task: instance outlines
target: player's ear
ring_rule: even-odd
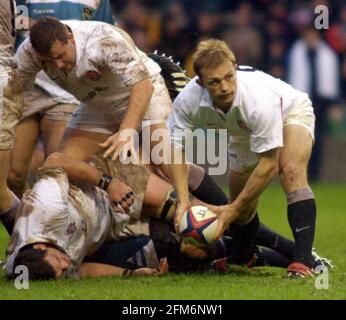
[[[201,86],[203,87],[203,86],[202,82],[200,78],[197,78],[196,82]]]
[[[70,32],[67,33],[68,40],[70,40],[73,44],[74,42],[74,38],[72,33]]]

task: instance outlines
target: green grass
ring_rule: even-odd
[[[139,278],[107,278],[80,280],[63,280],[47,282],[30,282],[29,290],[16,290],[13,282],[8,281],[0,273],[0,299],[142,299],[346,299],[346,220],[345,216],[346,204],[346,185],[330,185],[325,184],[313,186],[318,204],[318,217],[316,230],[315,245],[319,253],[333,260],[337,268],[329,273],[329,289],[315,289],[314,279],[307,280],[303,279],[293,280],[285,278],[286,270],[277,268],[260,268],[249,270],[233,267],[227,275],[206,274],[202,275],[170,275],[160,278],[153,277]],[[274,185],[269,187],[262,197],[259,210],[261,220],[287,237],[291,237],[286,215],[286,209],[285,198],[280,187]],[[2,227],[0,231],[0,259],[4,261],[4,249],[8,239]]]

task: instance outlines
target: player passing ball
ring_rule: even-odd
[[[249,67],[237,66],[235,56],[224,41],[209,39],[199,43],[193,57],[193,64],[197,77],[191,80],[174,101],[173,110],[168,121],[173,143],[178,147],[184,148],[183,131],[189,132],[196,127],[210,129],[226,128],[229,136],[229,148],[228,152],[230,166],[228,177],[231,204],[224,207],[219,219],[217,237],[220,237],[227,228],[238,229],[243,245],[243,249],[239,259],[245,263],[253,257],[254,239],[259,223],[257,212],[257,206],[260,195],[276,175],[279,174],[281,184],[286,194],[288,219],[295,241],[295,259],[288,268],[288,275],[308,276],[312,275],[311,268],[313,263],[311,254],[315,231],[316,209],[315,199],[307,178],[307,167],[314,141],[314,132],[315,118],[311,102],[307,94],[297,90],[286,83],[267,74]]]

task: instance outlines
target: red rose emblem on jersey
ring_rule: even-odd
[[[96,81],[101,78],[101,74],[97,73],[99,72],[93,71],[87,71],[85,74],[86,77],[94,81]]]
[[[76,225],[75,223],[71,223],[71,225],[70,223],[67,229],[67,235],[69,236],[76,232],[77,228],[76,229]]]
[[[244,130],[249,131],[249,130],[246,125],[242,120],[238,120],[237,123],[239,127],[240,128]]]

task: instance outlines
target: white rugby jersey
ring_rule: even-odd
[[[25,5],[29,12],[29,17],[32,19],[37,19],[44,16],[52,16],[62,20],[74,19],[83,21],[86,20],[92,20],[106,22],[114,25],[110,4],[108,0],[39,0],[17,0],[17,5]],[[37,76],[35,83],[44,90],[50,93],[51,97],[57,102],[64,103],[78,104],[79,103],[75,98],[55,84],[42,70]],[[16,43],[16,46],[23,42],[25,38],[30,32],[27,30],[22,30],[18,32]]]
[[[11,68],[15,67],[15,62],[12,56],[13,55],[13,51],[15,39],[15,5],[14,0],[1,0],[0,3],[0,74],[5,71],[1,68],[9,69],[7,67]]]
[[[226,129],[230,142],[236,142],[249,144],[250,150],[256,153],[260,153],[283,146],[283,122],[287,113],[292,107],[300,104],[309,98],[306,94],[295,89],[288,84],[265,73],[245,66],[240,66],[236,72],[237,76],[236,91],[232,106],[227,113],[214,107],[208,92],[196,82],[197,78],[192,79],[174,101],[173,110],[168,120],[168,125],[173,143],[178,147],[183,147],[183,138],[189,131],[197,128]]]
[[[38,56],[32,47],[28,38],[23,43],[17,51],[16,58],[19,66],[18,71],[24,87],[31,85],[38,71],[43,69],[50,78],[61,87],[72,94],[80,101],[93,107],[100,108],[118,107],[127,104],[131,86],[144,79],[158,75],[162,69],[142,52],[136,48],[131,38],[122,30],[114,26],[105,23],[94,21],[63,21],[72,31],[76,47],[76,63],[73,69],[67,74],[53,67],[44,68]]]
[[[61,169],[48,169],[30,191],[25,193],[20,210],[16,218],[16,222],[7,251],[6,269],[8,273],[12,273],[14,259],[21,248],[26,245],[39,242],[54,244],[70,257],[71,263],[68,273],[70,275],[75,273],[85,256],[93,253],[101,246],[108,235],[112,216],[107,193],[98,188],[84,185],[79,188],[69,185],[66,173]]]

